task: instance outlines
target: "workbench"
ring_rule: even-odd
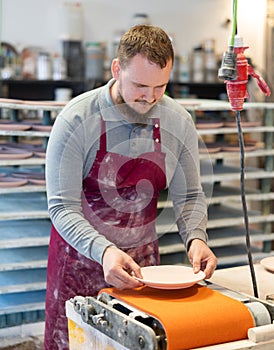
[[[212,277],[209,281],[230,289],[249,295],[254,296],[251,274],[249,265],[245,265],[236,267],[221,269],[215,271]],[[265,300],[267,295],[274,295],[274,273],[267,270],[259,263],[253,265],[254,267],[257,284],[259,299]]]

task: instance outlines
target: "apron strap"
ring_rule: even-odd
[[[101,128],[100,145],[100,150],[105,151],[107,150],[106,139],[106,127],[105,122],[102,117],[101,115]]]
[[[160,152],[161,152],[161,141],[160,124],[160,119],[158,118],[153,118],[153,133],[154,145],[155,151]]]

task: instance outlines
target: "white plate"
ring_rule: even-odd
[[[263,267],[267,270],[273,272],[274,272],[274,256],[270,257],[268,257],[261,260],[260,262]]]
[[[203,280],[205,277],[205,272],[201,271],[195,275],[191,267],[172,265],[160,265],[158,266],[150,266],[141,268],[141,272],[143,277],[142,279],[135,277],[137,279],[148,286],[155,288],[162,289],[181,289],[190,287],[196,283]]]

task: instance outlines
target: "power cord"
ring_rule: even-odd
[[[245,193],[245,169],[244,154],[245,154],[244,150],[244,146],[243,135],[242,131],[240,115],[240,111],[235,112],[236,116],[236,120],[238,132],[238,137],[240,149],[240,178],[241,196],[244,218],[246,233],[246,246],[251,275],[254,294],[255,297],[258,298],[258,290],[253,261],[251,250],[250,238],[249,223],[247,211],[247,207]]]
[[[243,103],[244,98],[242,89],[246,78],[244,72],[241,67],[241,74],[237,68],[237,54],[235,51],[235,37],[237,33],[237,0],[233,0],[233,18],[232,33],[229,44],[228,50],[224,53],[221,66],[218,72],[218,77],[226,82],[227,86],[228,96],[230,96],[228,86],[234,84],[234,81],[238,80],[236,85],[233,89],[233,99],[231,95],[230,101],[233,100],[232,110],[236,111],[236,120],[238,131],[238,137],[240,149],[240,177],[241,197],[246,233],[246,246],[248,258],[252,281],[254,296],[258,298],[258,291],[254,267],[251,250],[250,237],[249,224],[245,194],[245,175],[244,152],[244,145],[242,129],[241,127],[240,112],[242,106],[239,107],[239,103]],[[238,51],[241,47],[237,45]],[[235,90],[238,90],[238,97]],[[246,68],[248,74],[248,65]],[[260,85],[264,87],[264,83]],[[243,87],[246,88],[246,85]]]

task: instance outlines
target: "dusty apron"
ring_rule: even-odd
[[[107,152],[106,130],[105,123],[101,118],[101,127],[100,148],[97,152],[95,160],[89,173],[83,182],[83,210],[85,217],[97,230],[129,255],[141,266],[155,265],[159,264],[158,242],[155,230],[155,221],[157,214],[157,202],[160,190],[166,187],[165,162],[165,154],[161,152],[159,119],[153,119],[154,152],[147,152],[136,158],[132,158],[115,153]],[[52,226],[49,248],[47,276],[46,311],[46,317],[44,350],[65,350],[69,349],[68,338],[67,319],[65,315],[65,301],[76,295],[91,296],[96,296],[101,289],[108,286],[105,281],[102,266],[96,262],[89,259],[79,253],[66,242]]]

